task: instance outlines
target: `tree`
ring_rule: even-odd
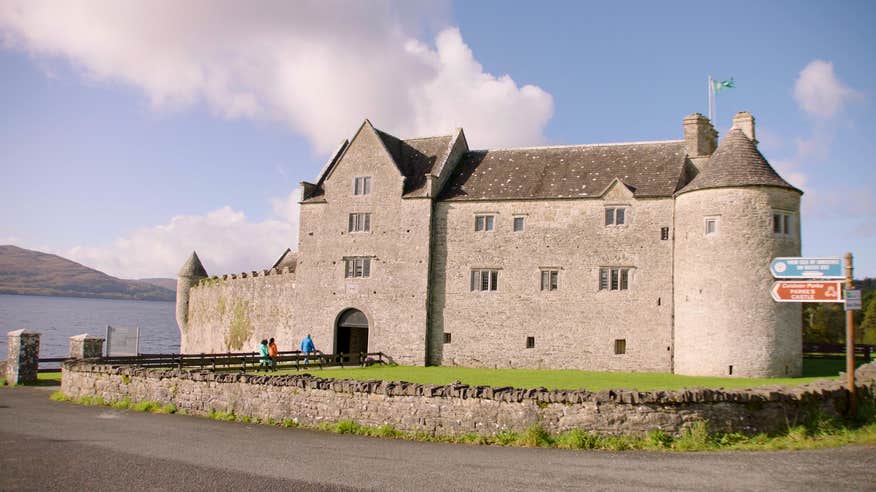
[[[873,345],[876,345],[876,301],[871,295],[871,297],[864,313],[863,320],[860,325],[861,339],[861,343]]]

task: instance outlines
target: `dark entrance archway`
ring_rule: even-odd
[[[344,310],[338,318],[335,334],[335,353],[353,354],[368,353],[368,320],[364,313],[356,309],[351,309]],[[346,358],[346,362],[350,362],[351,358]],[[358,358],[352,358],[353,362]]]

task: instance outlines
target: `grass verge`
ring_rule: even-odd
[[[255,418],[224,411],[211,410],[205,417],[215,420],[270,425],[291,428],[306,428],[341,434],[433,442],[540,448],[557,448],[579,450],[606,450],[615,451],[638,450],[692,452],[697,451],[741,450],[789,450],[814,449],[847,445],[876,445],[876,401],[861,402],[859,418],[854,421],[842,421],[816,415],[808,425],[790,426],[781,433],[749,436],[737,433],[709,433],[706,421],[695,422],[679,436],[672,436],[656,428],[644,436],[623,435],[615,436],[597,435],[581,429],[575,429],[554,435],[538,425],[534,425],[522,432],[505,431],[489,436],[472,433],[457,435],[434,435],[423,432],[404,432],[390,425],[368,426],[349,420],[304,427],[291,418],[281,421]],[[51,395],[52,400],[156,413],[184,413],[171,404],[167,405],[147,401],[134,403],[127,398],[112,403],[97,397],[70,398],[59,391]]]
[[[599,372],[568,370],[491,369],[486,368],[399,366],[382,366],[339,368],[307,371],[312,374],[327,378],[344,379],[402,381],[424,384],[445,385],[457,381],[474,386],[512,387],[519,388],[575,389],[582,388],[592,391],[607,389],[635,389],[642,391],[676,389],[695,387],[718,388],[738,388],[768,385],[798,385],[825,378],[836,378],[839,371],[844,370],[844,361],[824,359],[803,359],[803,377],[789,378],[731,378],[686,376],[664,373]],[[304,372],[291,369],[282,369],[269,375],[294,374]]]

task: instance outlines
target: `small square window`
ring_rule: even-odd
[[[534,348],[535,346],[535,338],[530,336],[526,338],[526,348],[529,349]]]
[[[709,236],[713,235],[717,235],[718,231],[718,225],[719,219],[716,217],[706,217],[704,223],[705,227],[704,231],[704,235]]]
[[[514,217],[513,222],[513,231],[516,232],[520,232],[524,230],[524,217]]]
[[[626,340],[624,339],[616,339],[615,342],[614,346],[614,350],[616,355],[620,355],[625,354],[626,348]]]
[[[605,209],[605,226],[618,225],[625,225],[627,216],[626,207],[610,207]]]
[[[483,269],[471,270],[471,291],[497,291],[498,275],[498,270]]]
[[[444,336],[444,344],[450,344],[452,339],[451,333],[449,332],[445,332],[443,336]]]
[[[370,276],[370,257],[349,257],[344,258],[345,264],[345,278],[366,278]]]
[[[494,228],[494,215],[475,215],[475,231],[479,232],[486,231],[492,231]]]
[[[775,235],[788,236],[792,235],[792,214],[785,212],[773,212],[772,219],[773,232]]]
[[[354,177],[354,195],[366,195],[370,194],[371,184],[371,177],[368,176],[364,177]]]
[[[669,227],[662,227],[661,230],[661,240],[668,240],[669,238]]]
[[[548,269],[550,270],[541,270],[541,282],[540,286],[542,291],[553,291],[558,290],[558,270]]]
[[[370,213],[349,213],[348,228],[348,232],[366,232],[370,231]]]

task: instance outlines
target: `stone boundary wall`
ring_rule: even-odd
[[[499,388],[458,384],[442,386],[397,382],[322,379],[308,374],[275,376],[264,376],[184,370],[165,370],[112,366],[70,361],[63,366],[62,391],[68,398],[99,397],[111,402],[129,398],[132,402],[153,401],[162,404],[173,404],[191,414],[204,415],[212,411],[231,412],[238,416],[279,421],[288,419],[306,426],[350,420],[369,426],[391,425],[401,431],[445,435],[472,433],[492,435],[505,430],[520,432],[537,423],[553,434],[577,428],[602,435],[641,434],[657,428],[676,436],[695,421],[707,421],[710,431],[754,433],[783,430],[789,425],[799,425],[818,414],[840,416],[847,406],[847,394],[840,381],[827,380],[794,387],[774,386],[735,390],[693,388],[684,390],[643,392],[620,390],[598,391]],[[862,398],[873,398],[876,363],[872,363],[861,375],[869,374],[858,391]]]
[[[293,325],[295,314],[293,310],[296,303],[296,274],[285,266],[282,270],[274,269],[218,276],[202,279],[188,292],[188,307],[187,326],[181,333],[181,353],[213,353],[247,351],[257,351],[260,339],[275,337],[284,342],[280,350],[289,350],[293,348],[292,341],[299,341],[305,335],[295,330]]]

